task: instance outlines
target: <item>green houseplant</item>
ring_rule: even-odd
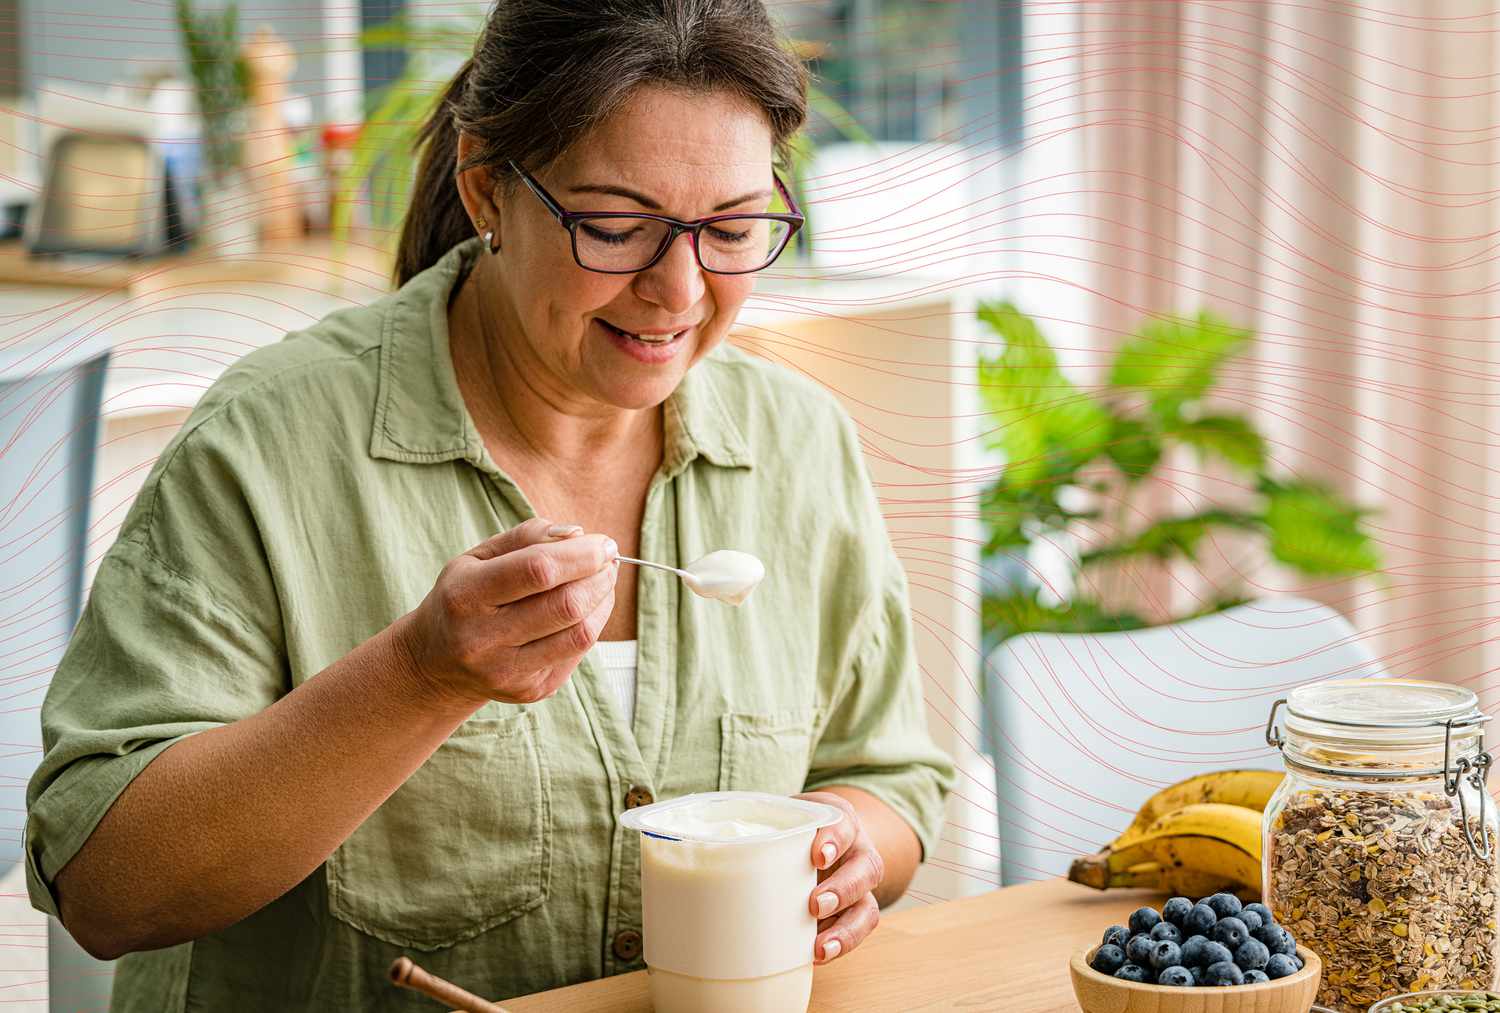
[[[250,69],[242,53],[237,4],[231,3],[221,11],[198,13],[191,0],[176,0],[175,15],[185,62],[194,85],[195,98],[201,121],[203,171],[214,187],[221,187],[241,166],[240,138],[244,129],[240,121],[248,99],[251,80]]]
[[[351,223],[351,212],[363,189],[372,226],[382,230],[396,229],[408,205],[418,156],[414,139],[442,91],[440,65],[468,56],[483,25],[483,16],[415,24],[402,17],[368,28],[360,35],[363,47],[372,51],[402,49],[410,55],[402,74],[369,96],[368,109],[351,163],[341,175],[331,228],[336,236],[346,236]],[[814,218],[806,198],[806,175],[815,154],[815,144],[804,129],[790,143],[793,152],[786,181],[807,219],[795,238],[794,248],[800,257],[811,246]],[[849,112],[822,90],[812,86],[807,97],[812,111],[824,117],[844,138],[861,143],[873,143],[873,138]],[[803,59],[816,53],[816,45],[793,40],[784,44]]]
[[[1076,591],[1061,601],[1028,579],[985,593],[983,620],[989,642],[1028,631],[1093,632],[1138,628],[1150,623],[1132,608],[1099,593],[1109,571],[1146,563],[1195,558],[1207,539],[1229,532],[1260,541],[1270,557],[1304,576],[1338,579],[1378,570],[1381,556],[1361,522],[1368,512],[1321,483],[1278,473],[1268,456],[1265,442],[1248,417],[1216,410],[1207,403],[1223,366],[1248,346],[1253,335],[1204,312],[1193,318],[1160,317],[1146,321],[1116,352],[1104,383],[1091,393],[1075,385],[1061,372],[1053,349],[1032,320],[1009,303],[985,303],[979,319],[1004,340],[1004,351],[979,362],[979,384],[992,426],[988,444],[1005,455],[1004,472],[982,493],[982,512],[990,557],[1023,558],[1033,542],[1083,536],[1088,546],[1076,556]],[[1206,466],[1222,467],[1239,479],[1223,500],[1182,513],[1141,521],[1148,483],[1175,448],[1188,448]],[[1215,599],[1193,614],[1210,613],[1246,600],[1241,587],[1216,587]]]

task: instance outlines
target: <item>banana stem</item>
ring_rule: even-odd
[[[1093,855],[1076,858],[1071,864],[1068,875],[1068,880],[1100,890],[1108,889],[1110,878],[1108,852],[1100,852]]]

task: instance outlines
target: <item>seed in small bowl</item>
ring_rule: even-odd
[[[1441,990],[1399,995],[1382,1000],[1371,1007],[1371,1013],[1458,1013],[1493,1013],[1500,1010],[1500,994],[1486,991]]]

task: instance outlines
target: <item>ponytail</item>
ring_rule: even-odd
[[[429,267],[456,245],[473,234],[456,184],[455,173],[460,132],[454,121],[454,109],[462,100],[474,63],[467,60],[444,91],[432,114],[418,135],[417,146],[423,149],[412,191],[411,202],[404,220],[396,257],[395,278],[398,287]]]

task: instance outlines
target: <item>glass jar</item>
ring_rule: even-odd
[[[1460,686],[1415,680],[1365,679],[1322,682],[1300,687],[1273,705],[1267,725],[1267,741],[1281,750],[1288,774],[1265,810],[1262,853],[1265,901],[1277,921],[1324,961],[1318,1002],[1344,1013],[1362,1013],[1383,995],[1434,988],[1491,988],[1496,979],[1500,881],[1495,807],[1485,785],[1490,759],[1484,747],[1484,716],[1473,692]]]

